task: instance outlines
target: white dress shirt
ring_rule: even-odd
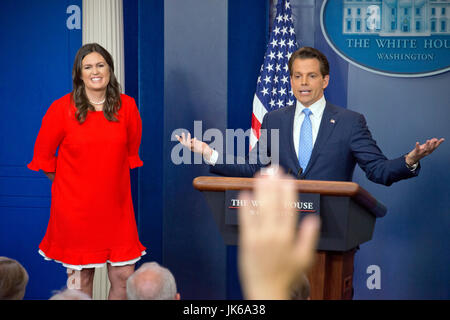
[[[309,108],[311,111],[310,118],[312,127],[313,145],[314,146],[318,133],[321,121],[326,104],[325,96],[322,96],[319,100],[312,104]],[[298,152],[300,136],[300,132],[301,126],[305,117],[305,115],[302,111],[306,108],[297,100],[293,126],[293,139],[294,143],[295,151],[298,157]]]

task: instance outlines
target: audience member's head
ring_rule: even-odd
[[[128,278],[127,283],[127,296],[129,300],[179,300],[181,296],[177,292],[176,283],[173,275],[168,269],[161,266],[155,262],[145,263]]]
[[[24,267],[16,260],[5,257],[0,257],[0,300],[20,300],[24,297],[26,288],[29,278],[28,274]]]
[[[308,279],[306,275],[302,274],[292,285],[291,287],[290,298],[292,300],[310,300],[310,284]]]
[[[89,295],[79,290],[73,289],[66,289],[55,293],[49,300],[92,300]]]

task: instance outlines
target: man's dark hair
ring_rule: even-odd
[[[311,47],[303,47],[293,52],[289,60],[288,65],[289,71],[291,77],[293,74],[293,69],[292,71],[294,61],[297,59],[316,59],[319,61],[320,65],[320,71],[323,77],[324,76],[329,75],[329,65],[328,61],[326,57],[323,53],[316,49]]]

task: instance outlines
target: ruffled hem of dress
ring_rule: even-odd
[[[146,254],[146,248],[138,241],[134,246],[132,245],[111,248],[100,250],[96,250],[80,251],[66,248],[62,248],[45,242],[39,246],[39,253],[47,260],[51,260],[63,264],[63,266],[77,270],[85,268],[101,267],[109,263],[113,266],[119,266],[133,264],[139,260],[142,256]]]
[[[50,261],[54,261],[63,265],[64,267],[80,271],[81,270],[85,268],[100,268],[106,266],[107,263],[111,264],[111,266],[122,266],[134,264],[141,259],[141,257],[145,255],[147,251],[142,251],[140,256],[134,259],[125,261],[113,262],[109,260],[103,263],[90,264],[80,265],[74,265],[62,262],[62,261],[57,260],[49,258],[46,255],[41,249],[39,249],[39,253],[45,260]]]
[[[134,169],[134,168],[143,166],[143,161],[140,159],[139,155],[134,155],[136,156],[129,156],[128,159],[129,164],[130,168],[130,169]]]
[[[46,160],[38,158],[34,158],[27,166],[30,170],[37,171],[42,170],[46,172],[55,172],[56,170],[56,157],[51,158],[53,159],[47,160]]]

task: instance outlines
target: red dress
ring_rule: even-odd
[[[68,265],[80,266],[128,261],[139,258],[146,249],[139,241],[132,201],[130,179],[130,169],[144,165],[138,154],[142,130],[141,119],[134,98],[121,94],[122,105],[117,116],[118,122],[107,121],[102,112],[88,112],[85,122],[81,125],[75,118],[76,107],[69,93],[53,103],[45,115],[35,144],[33,160],[27,168],[37,171],[56,172],[51,190],[52,194],[50,216],[46,234],[38,248],[46,257]],[[58,156],[54,155],[58,147]]]

